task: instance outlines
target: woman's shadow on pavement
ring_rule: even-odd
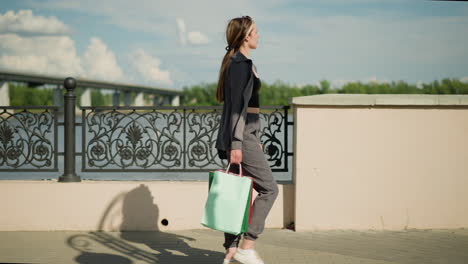
[[[86,235],[77,235],[70,237],[67,241],[69,245],[82,253],[75,260],[77,263],[96,264],[112,263],[119,264],[133,263],[132,259],[143,261],[147,263],[178,263],[182,264],[195,263],[219,263],[223,258],[223,252],[207,250],[190,247],[187,241],[194,241],[197,239],[165,232],[161,232],[158,225],[159,221],[159,209],[157,205],[153,203],[153,197],[150,190],[146,185],[141,184],[132,190],[116,197],[109,205],[99,223],[98,230],[103,230],[106,223],[115,221],[115,208],[121,204],[121,214],[116,216],[123,219],[118,229],[120,237],[114,236],[105,232],[90,232]],[[92,242],[97,242],[100,246],[104,246],[119,254],[96,253],[93,249]],[[133,243],[145,245],[153,250],[150,251],[144,250],[139,247],[133,245]],[[134,230],[145,230],[144,232]]]

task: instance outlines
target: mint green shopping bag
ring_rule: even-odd
[[[229,165],[227,171],[218,170],[210,172],[209,177],[209,191],[201,224],[212,229],[236,235],[247,231],[251,213],[252,191],[252,179],[248,177],[242,177],[242,169],[240,175],[229,173]]]

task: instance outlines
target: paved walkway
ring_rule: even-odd
[[[169,233],[157,232],[81,232],[61,231],[39,232],[0,232],[0,263],[40,263],[63,264],[72,263],[95,264],[115,264],[172,263],[181,264],[196,263],[213,264],[222,263],[223,249],[221,245],[223,238],[222,233],[204,229],[173,232]],[[468,230],[463,229],[449,230],[370,231],[334,231],[294,232],[289,230],[267,229],[257,243],[257,250],[264,259],[266,264],[293,264],[297,263],[344,264],[376,264],[405,263],[430,264],[436,263],[447,264],[468,264]]]

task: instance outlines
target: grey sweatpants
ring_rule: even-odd
[[[253,178],[253,186],[258,194],[253,203],[251,221],[248,227],[248,231],[244,235],[244,239],[255,240],[263,232],[266,218],[278,195],[278,189],[276,181],[273,177],[271,169],[260,146],[259,129],[260,131],[260,121],[259,114],[247,113],[246,123],[243,135],[242,154],[242,160],[241,164],[243,175],[248,176]],[[222,245],[227,249],[231,247],[238,247],[241,235],[233,235],[225,232],[225,243]],[[230,171],[235,173],[239,173],[239,168],[238,164],[231,164]],[[230,151],[227,151],[228,160],[230,160]]]

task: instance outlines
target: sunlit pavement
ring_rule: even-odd
[[[205,229],[170,232],[91,232],[57,231],[40,232],[30,231],[0,232],[0,263],[84,263],[88,264],[159,263],[222,263],[224,250],[222,246],[224,235],[220,232]],[[358,263],[418,263],[425,264],[438,263],[451,264],[458,263],[468,264],[468,230],[463,229],[443,230],[364,231],[343,230],[304,232],[295,232],[284,229],[267,229],[258,240],[257,251],[267,264],[280,263],[343,263],[351,264]]]

